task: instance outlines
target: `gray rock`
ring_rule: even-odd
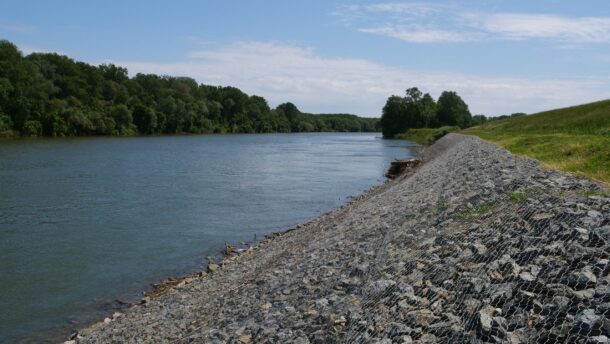
[[[600,335],[602,336],[593,336],[588,339],[587,343],[596,344],[610,344],[610,339],[606,336]]]
[[[432,323],[436,318],[433,312],[427,309],[420,309],[411,311],[406,314],[406,319],[408,323],[413,324],[417,326],[426,326]]]
[[[573,326],[571,332],[577,334],[595,336],[603,334],[607,334],[610,329],[610,321],[602,315],[596,313],[594,309],[586,309],[578,314],[573,322]]]
[[[480,328],[481,329],[485,332],[489,332],[491,331],[493,318],[494,308],[490,306],[487,306],[479,311],[478,314],[478,324]]]
[[[564,283],[573,288],[578,290],[583,289],[593,285],[597,282],[597,278],[590,267],[585,267],[580,271],[576,271],[569,274],[564,278]]]
[[[370,287],[370,292],[372,296],[378,296],[385,293],[389,292],[391,288],[395,286],[396,282],[392,280],[378,280],[374,282],[373,282]]]

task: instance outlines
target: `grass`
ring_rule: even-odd
[[[510,194],[510,197],[511,201],[517,202],[521,202],[525,201],[528,197],[526,193],[521,191],[515,191]]]
[[[593,196],[610,197],[610,191],[590,190],[578,190],[577,193],[578,194],[582,196],[588,197],[589,196]]]
[[[471,219],[486,214],[494,209],[496,205],[494,203],[488,202],[484,202],[484,203],[478,206],[468,209],[468,208],[463,210],[457,215],[458,219],[462,220]]]
[[[439,200],[436,205],[435,210],[436,214],[439,214],[443,212],[448,209],[449,205],[446,201],[442,200]]]
[[[514,202],[522,202],[526,200],[531,197],[533,197],[543,192],[543,190],[537,187],[529,187],[531,188],[526,188],[524,189],[511,192],[510,196],[510,200]]]
[[[404,133],[399,134],[394,137],[398,139],[403,139],[413,141],[423,145],[429,145],[433,143],[449,132],[460,131],[459,127],[451,126],[446,126],[438,128],[431,128],[409,129]]]
[[[483,125],[463,130],[464,134],[475,135],[501,146],[515,154],[531,157],[540,161],[546,167],[571,172],[610,184],[610,100],[598,102],[543,112],[526,116],[516,117],[489,122]]]

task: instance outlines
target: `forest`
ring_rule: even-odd
[[[272,109],[263,97],[246,94],[237,88],[198,84],[193,78],[140,74],[130,77],[126,68],[110,64],[95,66],[54,53],[34,53],[24,56],[14,44],[5,40],[0,40],[0,136],[33,136],[144,135],[194,133],[233,133],[324,132],[328,131],[345,132],[378,131],[379,118],[364,118],[347,114],[323,114],[317,115],[302,113],[294,104],[287,102]]]

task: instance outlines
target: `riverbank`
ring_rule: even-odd
[[[183,280],[165,293],[81,331],[75,341],[81,343],[136,342],[276,343],[381,342],[464,342],[476,338],[487,342],[582,341],[587,337],[601,343],[609,334],[610,284],[610,198],[606,190],[592,181],[541,168],[536,161],[514,156],[504,150],[473,137],[449,134],[424,151],[422,165],[413,174],[383,184],[342,208],[264,242],[240,255],[233,255],[206,273]]]

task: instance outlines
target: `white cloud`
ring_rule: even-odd
[[[341,10],[333,13],[349,26],[355,27],[362,32],[383,35],[413,43],[458,42],[505,40],[524,40],[529,39],[546,40],[566,44],[610,43],[610,17],[570,17],[548,14],[473,12],[460,7],[445,5],[445,6],[417,3],[379,3],[371,5],[354,5],[341,7]]]
[[[378,12],[387,12],[397,14],[425,15],[431,13],[436,12],[438,7],[429,4],[421,3],[381,3],[377,4],[373,4],[362,6],[363,9],[367,11]]]
[[[461,15],[473,26],[504,39],[549,39],[567,42],[584,43],[601,43],[610,42],[610,17],[591,17],[569,18],[555,15],[537,14],[499,13],[498,14],[480,13],[469,13]]]
[[[464,42],[474,40],[474,35],[466,35],[462,33],[433,29],[428,29],[400,27],[395,27],[385,26],[387,27],[363,28],[359,29],[358,31],[362,32],[378,34],[410,42],[419,43],[450,42]]]
[[[402,94],[407,87],[417,86],[436,97],[444,90],[456,90],[470,105],[472,112],[494,115],[523,111],[531,112],[607,98],[610,83],[607,78],[548,79],[482,76],[440,72],[425,72],[385,66],[363,59],[319,56],[312,48],[268,42],[244,42],[218,48],[190,52],[185,60],[172,63],[159,63],[135,61],[110,61],[128,67],[132,74],[136,72],[190,76],[205,84],[236,86],[248,93],[264,96],[273,106],[286,101],[293,101],[302,111],[315,112],[347,112],[365,115],[378,116],[389,94]]]

